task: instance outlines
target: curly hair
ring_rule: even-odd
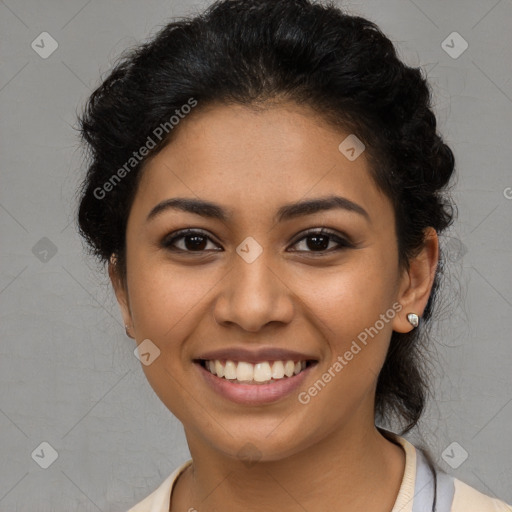
[[[400,268],[408,268],[410,259],[424,246],[426,227],[433,227],[439,234],[453,222],[454,210],[448,194],[448,185],[454,170],[454,155],[437,131],[429,85],[420,68],[409,67],[400,60],[392,43],[372,21],[344,12],[331,2],[324,5],[308,0],[219,0],[199,15],[168,23],[150,40],[126,51],[88,100],[79,118],[82,141],[89,152],[88,169],[80,190],[78,229],[92,254],[105,264],[114,254],[120,276],[126,278],[125,235],[128,215],[146,162],[169,142],[181,125],[171,129],[127,172],[126,164],[135,149],[143,146],[155,129],[193,100],[199,105],[190,115],[212,104],[239,105],[260,108],[274,101],[290,101],[310,107],[332,126],[357,134],[365,145],[372,178],[390,200],[394,208]],[[375,401],[375,416],[378,421],[405,421],[404,434],[416,425],[425,407],[429,386],[425,367],[424,346],[443,267],[438,264],[432,290],[419,327],[408,333],[393,332],[384,365],[378,377]],[[109,188],[108,201],[97,192],[124,166],[123,178]]]

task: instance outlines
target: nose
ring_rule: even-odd
[[[286,283],[283,274],[269,260],[264,251],[257,259],[249,263],[237,254],[234,255],[233,267],[222,280],[219,284],[221,290],[214,305],[214,318],[220,325],[227,326],[235,324],[246,331],[257,332],[272,321],[286,324],[290,322],[294,314],[292,285]]]

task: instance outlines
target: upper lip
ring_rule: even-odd
[[[278,360],[285,361],[290,360],[297,361],[318,360],[310,354],[300,353],[296,351],[281,349],[283,348],[272,347],[250,350],[246,348],[238,347],[230,347],[228,348],[220,349],[203,353],[196,358],[204,360],[223,360],[242,361],[252,363],[256,363],[264,361],[274,361]]]

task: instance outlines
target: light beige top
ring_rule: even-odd
[[[501,500],[493,498],[482,493],[454,477],[455,492],[450,512],[512,512],[512,507]],[[391,512],[412,512],[414,500],[416,473],[416,447],[404,438],[395,434],[390,433],[403,448],[406,456],[405,469],[400,488],[395,503]],[[127,512],[170,512],[170,499],[173,487],[179,476],[192,462],[191,458],[172,472],[151,494],[134,506]]]

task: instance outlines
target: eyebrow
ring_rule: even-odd
[[[371,223],[370,217],[367,211],[360,205],[344,197],[332,195],[327,197],[305,200],[294,203],[286,204],[279,208],[275,217],[277,222],[288,220],[301,216],[314,214],[318,212],[336,209],[342,209],[350,212],[354,212],[364,217],[367,221]],[[147,216],[146,223],[168,210],[177,210],[196,214],[201,216],[220,220],[227,223],[232,217],[232,213],[225,209],[219,205],[209,201],[190,198],[171,198],[163,201],[156,205]]]

